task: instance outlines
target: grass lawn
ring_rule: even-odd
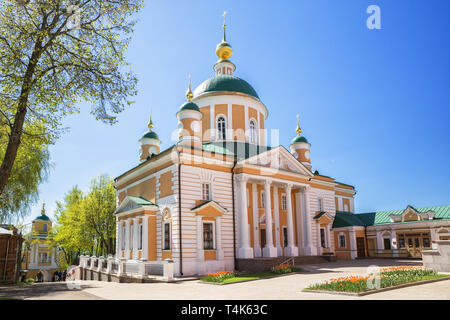
[[[340,292],[362,293],[379,289],[393,287],[403,284],[449,277],[450,275],[438,274],[434,271],[420,267],[393,267],[389,268],[382,268],[379,272],[364,277],[362,276],[352,276],[342,277],[335,279],[331,279],[322,283],[315,284],[305,289],[307,290],[318,290]]]
[[[261,279],[269,277],[297,272],[304,271],[303,269],[299,268],[289,267],[285,267],[287,268],[282,268],[275,271],[261,273],[255,274],[243,274],[241,275],[237,273],[229,272],[220,272],[209,275],[201,278],[200,280],[206,282],[213,282],[223,284],[239,282],[251,280]]]

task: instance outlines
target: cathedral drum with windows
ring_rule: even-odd
[[[338,243],[332,228],[336,211],[353,212],[355,188],[315,172],[309,155],[311,145],[301,133],[300,124],[297,125],[297,135],[288,147],[290,151],[283,145],[270,145],[266,124],[269,111],[254,88],[246,81],[235,76],[236,66],[230,60],[234,52],[226,39],[226,27],[224,23],[222,40],[216,47],[217,61],[213,67],[215,74],[192,91],[190,82],[186,96],[187,100],[178,110],[174,119],[174,130],[178,119],[178,140],[173,146],[161,151],[159,139],[150,120],[149,130],[141,139],[140,163],[115,179],[118,199],[117,216],[117,257],[129,263],[144,261],[154,270],[167,259],[173,260],[175,275],[202,275],[206,273],[240,268],[240,264],[270,258],[275,262],[285,257],[334,255]]]

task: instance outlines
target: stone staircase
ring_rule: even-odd
[[[291,257],[275,257],[271,258],[267,257],[260,257],[262,258],[242,259],[237,259],[237,264],[236,269],[241,272],[246,273],[260,273],[270,271],[274,267],[283,263]],[[332,255],[326,255],[322,256],[298,256],[293,258],[295,266],[307,265],[324,263],[329,262],[336,261],[336,256]]]

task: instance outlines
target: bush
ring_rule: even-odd
[[[32,278],[27,278],[29,279],[26,279],[24,283],[28,284],[32,284],[36,281]]]

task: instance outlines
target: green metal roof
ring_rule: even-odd
[[[246,81],[237,77],[229,75],[217,75],[205,81],[196,88],[194,92],[194,96],[196,97],[202,94],[210,92],[237,92],[246,94],[259,99],[258,95],[254,88]]]
[[[180,107],[180,111],[189,110],[201,111],[200,110],[199,108],[198,105],[191,101],[189,101],[185,103]]]
[[[301,143],[301,142],[305,143],[309,143],[305,137],[303,136],[298,136],[293,139],[291,144],[297,143]]]
[[[46,221],[50,221],[50,219],[47,215],[43,214],[44,215],[41,215],[34,219],[33,221],[39,220]]]
[[[380,211],[365,213],[355,214],[347,212],[340,211],[336,211],[336,215],[333,224],[333,228],[337,228],[351,226],[364,226],[392,224],[406,223],[404,222],[391,222],[390,215],[398,215],[402,214],[405,209],[399,210]],[[450,220],[450,206],[438,206],[419,208],[415,208],[411,206],[415,210],[420,213],[424,213],[432,210],[435,214],[434,219],[428,221],[439,220]],[[409,223],[415,221],[407,221]]]
[[[145,133],[142,138],[148,138],[155,139],[159,140],[159,136],[154,132],[153,131],[149,131]]]
[[[128,196],[128,198],[129,198],[137,204],[142,205],[155,205],[155,204],[149,201],[143,197],[141,195],[140,197]]]
[[[323,211],[321,212],[314,217],[313,219],[318,219],[324,215],[325,214],[327,213]]]

